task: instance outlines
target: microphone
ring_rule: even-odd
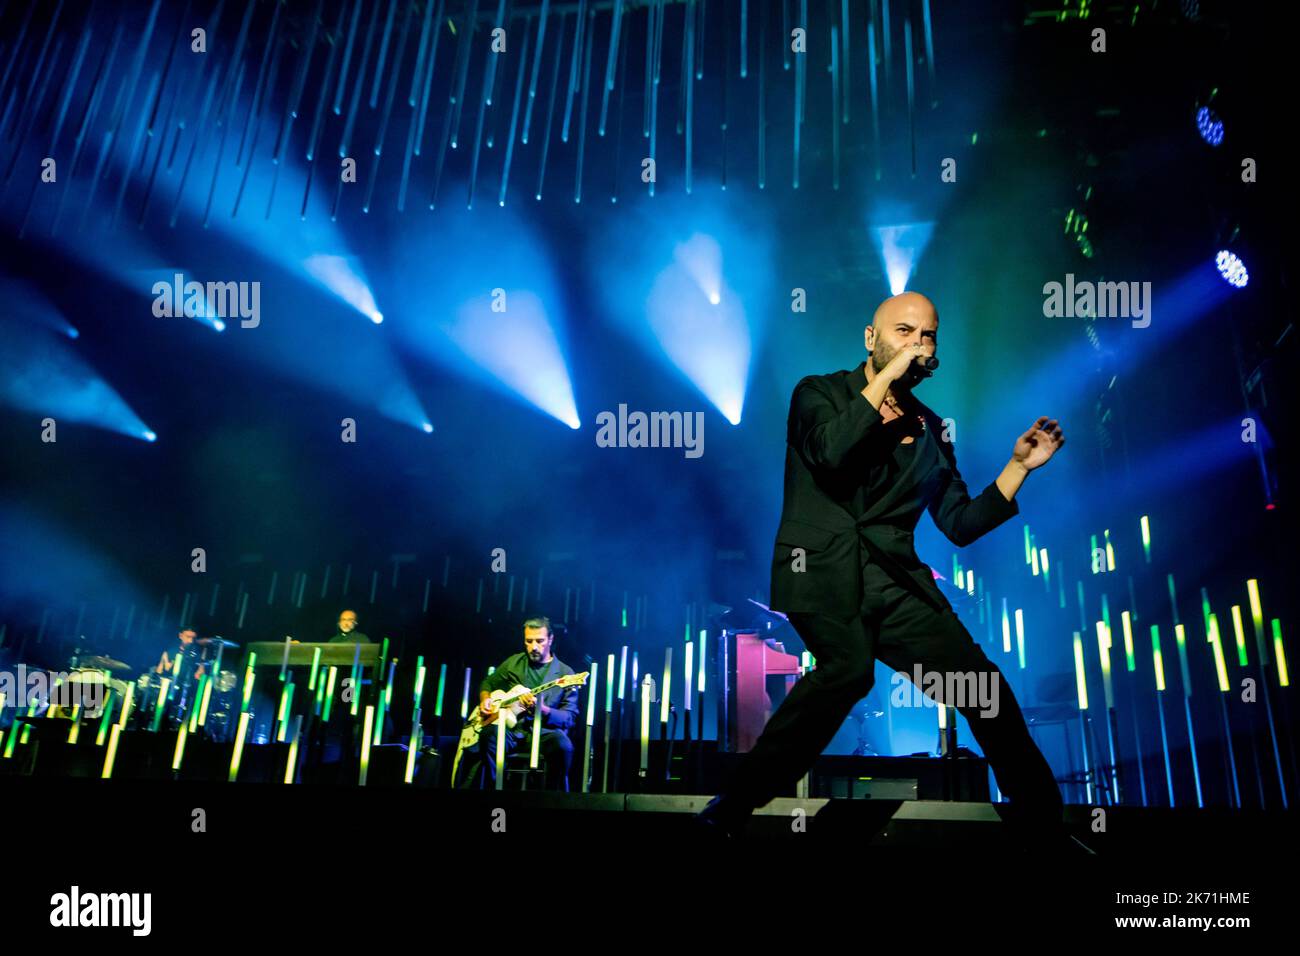
[[[913,361],[903,378],[903,382],[913,384],[932,376],[934,371],[939,365],[939,360],[933,356],[918,356]]]

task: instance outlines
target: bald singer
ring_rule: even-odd
[[[1057,421],[1041,416],[1015,441],[1010,459],[996,480],[972,499],[939,417],[912,393],[936,365],[938,314],[931,300],[910,291],[883,301],[863,335],[869,359],[853,370],[806,377],[794,389],[788,418],[783,510],[776,538],[771,577],[772,606],[784,612],[816,660],[816,667],[796,683],[723,790],[695,819],[707,833],[731,839],[742,831],[751,812],[775,796],[790,793],[872,685],[876,659],[914,680],[918,664],[933,699],[936,674],[941,688],[989,687],[994,701],[944,700],[965,716],[1010,806],[1008,817],[1034,843],[1075,843],[1062,828],[1062,801],[1053,773],[1032,739],[1009,684],[968,633],[914,550],[913,531],[927,509],[939,530],[958,547],[969,544],[1018,513],[1015,496],[1029,473],[1047,463],[1065,442]]]

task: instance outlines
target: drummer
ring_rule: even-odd
[[[196,643],[196,633],[193,629],[185,628],[178,633],[176,642],[163,651],[154,671],[159,674],[168,674],[172,672],[178,657],[182,660],[182,672],[179,677],[184,680],[190,676],[188,670],[193,669],[193,677],[198,678],[204,674],[204,666],[200,658],[199,649]]]

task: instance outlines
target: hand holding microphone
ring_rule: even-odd
[[[881,373],[891,382],[909,379],[916,380],[930,375],[939,366],[939,360],[922,344],[906,345],[896,353]]]

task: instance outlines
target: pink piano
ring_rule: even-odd
[[[725,693],[721,695],[727,732],[725,749],[732,752],[747,752],[751,750],[770,716],[802,673],[800,658],[786,652],[780,642],[762,636],[759,630],[741,630],[728,633],[724,646],[727,659]]]

